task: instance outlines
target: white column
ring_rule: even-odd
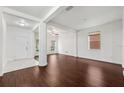
[[[42,23],[44,22],[40,23],[39,28],[39,66],[46,66],[47,64],[47,28],[46,23]]]
[[[123,7],[123,11],[122,22],[122,66],[124,69],[124,9]],[[124,71],[123,69],[123,73],[124,75]]]

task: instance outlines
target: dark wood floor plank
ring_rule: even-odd
[[[6,73],[3,77],[0,77],[0,86],[3,87],[124,87],[124,78],[122,73],[123,69],[122,69],[121,65],[112,64],[98,61],[80,58],[76,58],[74,57],[57,54],[55,55],[49,55],[48,58],[48,66],[46,67],[38,67],[38,66],[25,69],[11,72],[10,73]]]

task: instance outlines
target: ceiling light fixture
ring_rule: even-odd
[[[22,27],[27,26],[30,25],[26,22],[24,21],[26,20],[19,20],[21,21],[17,21],[16,24],[20,25],[18,26],[24,26]]]
[[[56,27],[50,27],[52,28],[48,30],[48,34],[49,33],[55,36],[55,35],[59,35],[59,32],[54,28]]]
[[[23,23],[19,22],[20,27],[21,26],[25,26],[25,23]]]

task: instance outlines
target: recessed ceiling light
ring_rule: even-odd
[[[83,20],[84,22],[88,20],[86,19],[85,17]]]

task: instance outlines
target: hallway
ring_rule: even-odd
[[[119,87],[124,86],[124,78],[123,78],[121,65],[112,64],[110,63],[100,62],[92,60],[80,58],[70,57],[72,56],[67,56],[59,54],[55,54],[57,55],[49,55],[48,58],[48,66],[46,67],[38,67],[38,66],[25,69],[11,72],[10,73],[6,73],[3,77],[0,78],[0,86],[3,87],[13,87],[17,86],[24,87],[34,87],[38,86],[49,87],[55,87],[53,86],[62,87],[77,87],[81,86],[88,87],[97,87],[95,86],[101,87],[105,86],[112,87]]]

